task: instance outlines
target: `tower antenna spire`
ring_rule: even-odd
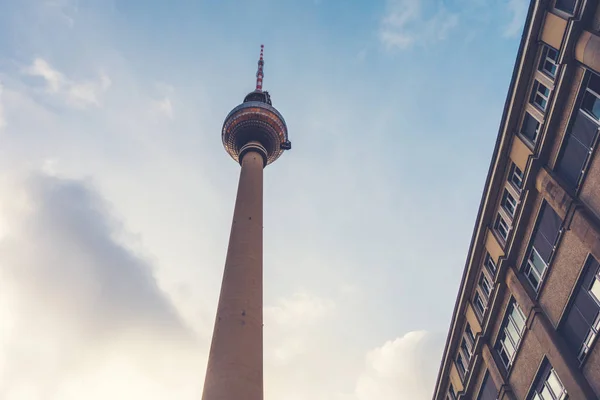
[[[258,68],[256,76],[257,77],[256,84],[256,91],[262,91],[262,85],[264,74],[263,70],[264,62],[263,56],[264,46],[265,45],[261,44],[260,57],[258,63]]]

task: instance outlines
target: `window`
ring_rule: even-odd
[[[521,127],[521,134],[527,138],[531,143],[536,143],[541,125],[529,112],[525,112],[525,115]]]
[[[510,168],[508,180],[511,182],[516,189],[521,190],[523,185],[523,172],[513,163]]]
[[[532,248],[525,267],[524,272],[530,283],[536,291],[538,290],[542,280],[542,278],[547,268],[547,264],[543,261],[538,253],[535,248]]]
[[[472,331],[469,323],[467,323],[466,326],[464,336],[467,340],[468,345],[469,343],[471,354],[473,351],[473,350],[475,343],[475,337]]]
[[[489,281],[485,274],[482,272],[480,276],[479,282],[478,284],[485,298],[486,305],[489,300],[490,295],[492,290],[492,286]]]
[[[454,388],[452,384],[450,384],[446,398],[446,400],[457,400],[457,396]]]
[[[552,78],[554,78],[556,74],[557,68],[558,55],[558,51],[548,46],[544,46],[542,50],[540,61],[538,67],[539,70],[547,75]]]
[[[462,356],[460,353],[457,355],[456,362],[457,367],[460,377],[464,380],[466,374],[467,368],[466,364],[465,364]]]
[[[486,268],[492,277],[495,277],[496,273],[496,266],[492,258],[489,253],[486,253],[485,259],[484,260],[484,264]]]
[[[590,73],[589,79],[581,101],[580,110],[575,114],[574,119],[566,135],[563,146],[556,167],[558,175],[564,180],[568,187],[575,189],[580,185],[583,174],[588,161],[591,156],[598,133],[598,127],[600,115],[600,103],[599,96],[597,91],[600,91],[600,76]]]
[[[486,306],[483,301],[478,291],[476,291],[473,302],[474,303],[474,307],[480,318],[481,320],[485,314]]]
[[[465,361],[467,366],[470,362],[471,356],[472,355],[471,350],[467,344],[466,340],[464,338],[462,339],[460,349]]]
[[[511,217],[512,218],[514,218],[516,210],[517,204],[517,202],[507,189],[505,189],[502,197],[501,204],[504,209]]]
[[[500,214],[498,214],[495,221],[494,226],[494,228],[498,233],[503,240],[504,241],[506,241],[508,237],[509,231],[510,229],[508,224],[505,220],[503,216]]]
[[[556,0],[555,7],[557,9],[572,15],[574,14],[576,4],[576,0]]]
[[[563,400],[567,398],[567,392],[556,372],[547,361],[542,368],[533,386],[532,391],[527,398],[529,400]]]
[[[481,389],[477,397],[477,400],[497,400],[498,396],[498,391],[493,380],[490,376],[489,372],[486,372],[485,376],[482,383]]]
[[[509,304],[495,347],[505,368],[508,370],[511,366],[521,341],[525,328],[525,316],[514,299],[512,299]]]
[[[562,222],[559,216],[548,203],[544,203],[540,211],[532,237],[533,238],[525,264],[523,268],[523,272],[534,289],[538,291],[549,265],[557,243],[561,229]]]
[[[596,121],[600,121],[600,76],[591,73],[586,90],[583,97],[582,102],[581,109],[583,110]]]
[[[566,318],[560,329],[562,334],[565,338],[568,345],[576,355],[582,364],[598,336],[600,329],[600,297],[598,292],[600,291],[600,264],[593,256],[589,256],[584,269],[581,282],[574,296],[573,302],[569,307]]]
[[[475,339],[469,324],[467,322],[460,345],[457,358],[457,364],[458,368],[467,371],[473,354],[474,349]],[[464,378],[464,372],[461,373],[461,378]]]
[[[537,80],[535,80],[533,85],[532,90],[530,97],[530,102],[536,106],[542,111],[545,111],[550,93],[550,89],[548,88]]]

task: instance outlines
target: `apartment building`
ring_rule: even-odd
[[[600,6],[598,0],[533,0],[530,5],[470,246],[433,396],[434,400],[474,399],[480,400],[507,399],[515,400],[600,399],[600,294],[600,157],[598,153],[600,118]]]

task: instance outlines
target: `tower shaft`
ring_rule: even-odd
[[[263,300],[262,281],[263,259],[263,180],[264,157],[256,151],[251,150],[242,155],[240,176],[225,266],[207,369],[202,400],[263,400],[263,395]]]

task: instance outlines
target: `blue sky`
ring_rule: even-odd
[[[0,339],[0,397],[8,399],[75,399],[166,398],[197,398],[201,388],[240,168],[223,151],[219,133],[225,115],[253,89],[259,46],[265,44],[265,87],[286,119],[294,149],[265,170],[265,398],[295,400],[428,399],[431,394],[511,74],[528,2],[524,0],[253,1],[234,1],[0,0],[0,271],[0,317],[9,327]]]

